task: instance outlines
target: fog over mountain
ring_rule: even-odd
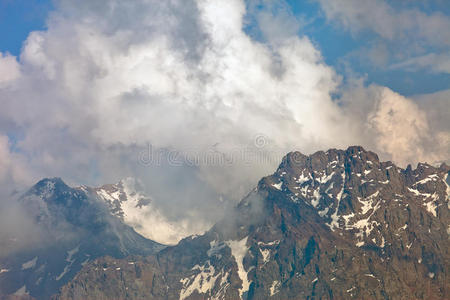
[[[295,149],[307,154],[320,149],[341,148],[357,144],[377,152],[383,160],[392,160],[401,166],[420,161],[431,163],[448,161],[450,145],[447,94],[408,98],[382,85],[368,84],[359,76],[344,81],[339,73],[324,61],[320,48],[306,35],[298,34],[303,25],[282,3],[271,5],[265,1],[219,0],[178,1],[58,0],[48,17],[46,30],[30,32],[18,57],[0,52],[0,187],[3,207],[10,207],[8,201],[43,177],[61,177],[73,186],[85,185],[94,186],[117,182],[128,177],[137,178],[164,218],[181,226],[183,234],[202,232],[232,207],[264,176],[272,172],[286,153]],[[3,214],[17,217],[0,219],[1,231],[11,228],[27,233],[33,226],[21,221],[20,210],[2,209]],[[327,16],[336,17],[353,29],[354,17],[327,5]],[[420,30],[421,39],[436,41],[426,30]],[[389,30],[374,28],[381,36],[391,38]],[[250,19],[258,33],[259,39],[248,30]],[[373,25],[369,19],[364,25],[364,29]],[[263,8],[255,13],[254,7],[259,5]]]

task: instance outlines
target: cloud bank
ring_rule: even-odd
[[[25,42],[19,58],[4,54],[0,55],[0,157],[0,177],[29,184],[43,176],[60,176],[75,184],[101,185],[129,176],[138,177],[144,184],[156,203],[169,219],[183,224],[188,232],[196,221],[204,223],[206,228],[232,204],[246,194],[259,178],[273,171],[283,154],[294,149],[307,153],[334,147],[342,148],[354,144],[360,144],[402,164],[424,160],[431,162],[448,159],[448,131],[434,131],[428,120],[427,113],[414,102],[384,87],[359,85],[343,88],[338,74],[324,62],[320,52],[306,36],[297,36],[295,29],[283,35],[276,34],[285,23],[278,12],[268,10],[261,13],[256,18],[266,39],[259,41],[249,36],[244,29],[249,11],[245,2],[238,0],[136,1],[79,1],[59,0],[48,20],[48,30],[31,33]],[[182,158],[177,165],[142,163],[141,154],[150,148],[166,157],[175,153]],[[212,153],[232,159],[232,163],[220,164],[204,163],[192,164],[185,158],[192,154]],[[262,158],[275,154],[276,158],[259,163]],[[246,151],[257,156],[256,160],[249,159]],[[381,28],[379,34],[392,35]],[[296,21],[290,18],[286,25]]]

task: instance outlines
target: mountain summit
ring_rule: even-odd
[[[123,259],[101,258],[86,264],[70,283],[63,287],[56,299],[97,299],[101,298],[132,299],[308,299],[316,298],[331,299],[443,299],[449,297],[450,202],[449,167],[443,163],[439,168],[420,163],[414,171],[410,166],[403,170],[391,162],[380,162],[377,155],[360,147],[351,147],[344,151],[333,149],[307,156],[295,151],[286,155],[275,173],[262,179],[251,193],[241,201],[234,211],[203,235],[188,237],[175,246],[165,248],[156,254],[144,258],[130,257]]]
[[[11,294],[26,299],[30,295],[38,299],[47,299],[52,295],[57,292],[59,288],[73,278],[84,265],[95,258],[107,255],[118,258],[134,254],[149,255],[163,248],[160,244],[143,237],[121,219],[111,212],[110,207],[95,193],[94,189],[83,187],[73,188],[68,186],[59,178],[47,178],[40,181],[17,200],[23,206],[27,216],[35,226],[39,235],[36,242],[9,255],[0,258],[0,296]],[[11,239],[8,243],[15,243],[17,239]]]

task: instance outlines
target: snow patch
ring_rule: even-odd
[[[74,254],[76,254],[79,250],[79,244],[78,246],[68,251],[67,250],[68,255],[66,259],[67,262],[73,262],[72,258]]]
[[[272,184],[273,187],[281,191],[283,189],[281,188],[283,183],[281,182],[277,184]]]
[[[408,226],[406,223],[405,225],[399,228],[398,230],[402,230],[400,229],[406,230],[406,229]]]
[[[435,181],[439,179],[439,176],[436,174],[432,174],[428,176],[421,180],[416,182],[416,183],[413,184],[413,186],[420,184],[424,184],[430,181]]]
[[[334,182],[332,182],[327,188],[325,191],[325,193],[329,194],[327,193],[333,188],[334,184]]]
[[[242,286],[239,290],[239,294],[241,299],[243,294],[249,290],[250,282],[248,279],[248,274],[245,270],[243,263],[244,258],[249,248],[246,245],[248,236],[238,241],[231,240],[224,242],[230,247],[232,255],[234,256],[236,263],[238,267],[238,273],[239,277],[242,281]]]
[[[304,176],[303,170],[299,177],[295,182],[300,184],[304,184],[303,183],[308,181],[310,178],[310,174],[307,175],[309,176]]]
[[[357,221],[353,224],[348,224],[348,222],[347,222],[350,218],[346,219],[345,230],[358,229],[358,232],[355,234],[358,239],[356,246],[360,247],[364,245],[364,234],[367,238],[375,227],[380,225],[377,221],[370,221],[370,219],[373,215],[379,208],[380,206],[380,202],[379,202],[373,207],[372,211],[368,217]],[[384,240],[382,243],[384,247]]]
[[[69,263],[64,267],[63,271],[56,277],[56,281],[58,281],[64,277],[70,270],[70,268],[73,264],[75,261],[75,259],[73,259],[73,255],[75,255],[79,250],[79,244],[78,246],[68,251],[67,252],[67,256],[65,260],[65,261]]]
[[[318,213],[320,217],[324,217],[328,212],[329,211],[329,207],[325,207],[327,208],[322,209],[324,210],[318,211]]]
[[[269,261],[270,257],[270,250],[268,249],[259,249],[263,259],[263,262],[266,263]]]
[[[361,207],[361,211],[362,215],[365,215],[369,210],[373,208],[373,202],[375,198],[379,195],[379,191],[376,191],[376,192],[362,200],[358,197],[358,201],[364,205]]]
[[[406,248],[409,250],[411,247],[413,243],[412,241],[409,245],[406,245]]]
[[[193,292],[197,290],[199,294],[204,294],[208,293],[211,294],[211,291],[215,285],[216,279],[222,274],[220,273],[214,276],[215,270],[208,260],[204,266],[195,265],[191,270],[197,270],[200,272],[195,275],[193,275],[188,278],[181,279],[180,282],[182,283],[183,287],[180,292],[179,299],[181,300],[185,299],[190,296]]]
[[[318,178],[318,182],[323,184],[331,180],[333,176],[335,173],[333,172],[328,175],[324,174],[322,177]]]
[[[419,196],[427,198],[431,196],[431,194],[425,193],[420,193],[417,189],[407,188],[408,190],[417,196]]]
[[[315,191],[314,189],[313,195],[313,199],[311,201],[311,205],[316,208],[319,203],[321,197],[319,192],[317,188]]]
[[[37,265],[36,264],[38,257],[34,257],[34,258],[22,264],[22,270],[25,270],[33,268]]]
[[[276,245],[280,243],[280,240],[276,240],[274,241],[265,243],[263,242],[258,242],[258,245],[269,246],[271,246]]]
[[[54,192],[55,188],[55,182],[48,180],[47,182],[46,180],[46,185],[43,189],[40,196],[42,200],[43,199],[48,198],[52,196]]]
[[[56,277],[56,281],[60,281],[58,280],[62,279],[63,276],[69,272],[71,264],[67,264],[64,268],[64,270]]]
[[[344,172],[341,174],[342,178],[342,185],[341,189],[337,195],[337,203],[335,211],[331,216],[331,221],[328,225],[333,232],[335,228],[339,228],[339,222],[338,224],[339,218],[338,213],[340,202],[341,201],[344,190],[345,184],[345,172]]]
[[[270,289],[270,296],[272,296],[278,293],[279,291],[279,287],[280,289],[281,283],[279,281],[275,280],[276,281],[273,281],[271,286]]]
[[[448,178],[448,174],[446,174],[443,181],[446,186],[446,191],[447,205],[450,210],[450,185],[448,184],[447,183]]]
[[[23,286],[16,291],[13,295],[17,296],[21,296],[28,295],[27,288],[25,284],[24,286]]]
[[[437,207],[436,202],[432,201],[431,201],[427,203],[424,203],[424,205],[426,208],[428,212],[429,212],[435,217],[437,216],[436,209],[437,211]]]

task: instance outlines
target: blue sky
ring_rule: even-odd
[[[344,79],[357,75],[366,79],[366,83],[374,83],[388,87],[406,96],[431,93],[447,89],[450,85],[450,72],[435,73],[425,69],[413,70],[398,68],[392,69],[388,65],[378,66],[368,62],[370,59],[364,56],[365,49],[372,48],[376,45],[382,45],[386,52],[402,51],[402,47],[408,47],[408,43],[400,45],[394,41],[387,41],[381,39],[369,29],[356,34],[345,29],[333,20],[328,18],[320,4],[316,1],[310,0],[287,0],[287,4],[293,15],[300,21],[301,27],[298,33],[309,37],[320,50],[327,64],[333,66]],[[0,0],[0,51],[19,56],[23,42],[31,31],[38,30],[46,30],[46,19],[53,8],[52,0]],[[391,1],[387,2],[393,9],[399,12],[403,10],[419,10],[428,15],[439,13],[446,16],[450,16],[450,7],[446,1],[435,0],[437,1]],[[421,44],[421,53],[426,52],[432,52],[436,50],[434,45]],[[438,50],[442,52],[450,52],[448,46]],[[409,43],[415,43],[412,39]]]
[[[20,54],[20,50],[23,42],[31,31],[45,29],[45,21],[49,12],[53,7],[51,1],[45,0],[0,0],[0,34],[1,38],[0,45],[0,51],[5,52],[9,52],[17,56]]]
[[[409,96],[417,94],[425,94],[447,89],[450,85],[450,74],[434,74],[425,70],[413,71],[398,69],[392,70],[385,66],[375,66],[367,62],[367,58],[363,55],[355,55],[362,49],[378,44],[384,45],[388,51],[400,51],[396,41],[384,41],[370,30],[366,30],[358,34],[353,34],[332,20],[327,18],[319,3],[312,1],[287,0],[294,15],[306,21],[301,33],[311,38],[319,47],[326,62],[331,65],[342,75],[348,75],[348,68],[359,75],[367,77],[367,82],[386,86],[404,95]],[[429,15],[436,13],[450,15],[450,7],[447,1],[387,1],[386,3],[398,12],[406,10],[419,10]],[[423,45],[426,52],[435,50],[429,45]],[[448,45],[444,51],[449,51]],[[411,44],[415,42],[413,37]]]

